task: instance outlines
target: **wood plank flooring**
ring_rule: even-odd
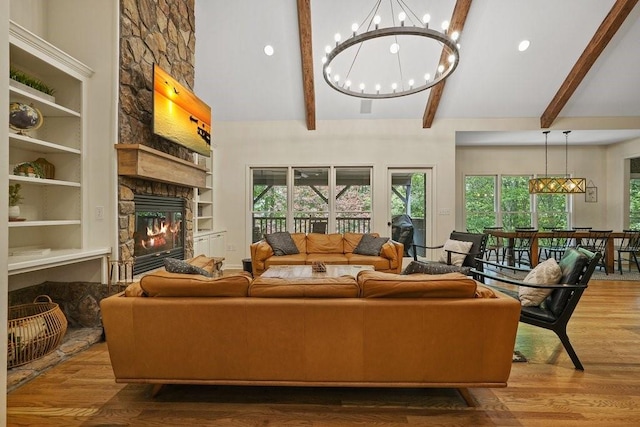
[[[152,386],[115,384],[105,343],[97,344],[70,360],[61,364],[8,395],[7,425],[12,426],[310,426],[474,426],[634,426],[640,424],[640,282],[592,281],[569,325],[569,336],[585,367],[585,372],[576,371],[557,338],[550,332],[520,323],[516,347],[529,359],[528,363],[514,363],[508,387],[499,389],[470,389],[478,407],[467,407],[457,391],[440,389],[294,388],[262,387],[166,386],[155,399],[149,398]]]

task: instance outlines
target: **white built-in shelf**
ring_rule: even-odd
[[[200,221],[208,220],[212,220],[214,218],[211,216],[199,216],[196,218]]]
[[[35,255],[13,256],[8,256],[8,274],[13,275],[33,271],[46,269],[96,259],[104,258],[111,253],[111,249],[106,247],[101,248],[83,249],[52,249],[47,255]]]
[[[41,220],[31,221],[25,220],[27,221],[9,221],[9,228],[22,227],[28,227],[57,226],[78,225],[82,224],[80,220]]]
[[[14,175],[9,175],[9,180],[12,181],[20,182],[38,185],[49,185],[58,186],[77,187],[81,187],[81,184],[78,182],[66,181],[51,179],[37,178],[29,177]]]
[[[8,264],[9,276],[102,258],[105,273],[107,255],[111,254],[111,248],[90,248],[91,240],[87,200],[88,190],[87,182],[86,151],[88,128],[87,102],[88,86],[93,70],[34,33],[14,22],[9,20],[8,59],[11,67],[41,80],[55,90],[55,98],[20,85],[10,79],[6,86],[10,102],[18,102],[35,106],[42,114],[44,121],[40,128],[21,134],[10,131],[7,139],[0,142],[9,145],[8,157],[2,160],[8,168],[8,182],[22,184],[21,213],[26,221],[8,221],[4,232],[8,234]],[[45,179],[14,175],[12,168],[20,163],[41,158],[46,158],[55,168],[55,179]],[[27,250],[19,251],[20,248],[44,248],[44,250]],[[18,256],[10,253],[23,253]]]
[[[9,139],[10,147],[40,153],[52,153],[50,154],[61,153],[75,154],[77,155],[81,154],[81,150],[42,140],[25,135],[15,134],[9,133]]]
[[[20,102],[28,104],[35,102],[37,103],[37,107],[44,116],[57,117],[81,117],[80,113],[68,108],[50,101],[46,99],[17,88],[10,87],[9,95],[12,102]]]

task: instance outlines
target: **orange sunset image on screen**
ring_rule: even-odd
[[[156,64],[154,64],[153,127],[154,133],[167,139],[182,145],[202,155],[209,156],[211,140],[211,109],[190,90],[178,82]]]

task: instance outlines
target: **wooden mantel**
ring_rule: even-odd
[[[170,155],[141,144],[115,144],[118,160],[118,174],[120,175],[189,187],[199,187],[201,188],[206,186],[206,176],[207,168]]]

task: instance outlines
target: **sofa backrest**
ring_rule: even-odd
[[[344,253],[344,243],[342,234],[335,233],[331,234],[309,233],[306,238],[307,253],[309,254]]]
[[[306,240],[306,234],[304,233],[291,233],[292,240],[293,240],[300,253],[306,253],[307,249]]]

